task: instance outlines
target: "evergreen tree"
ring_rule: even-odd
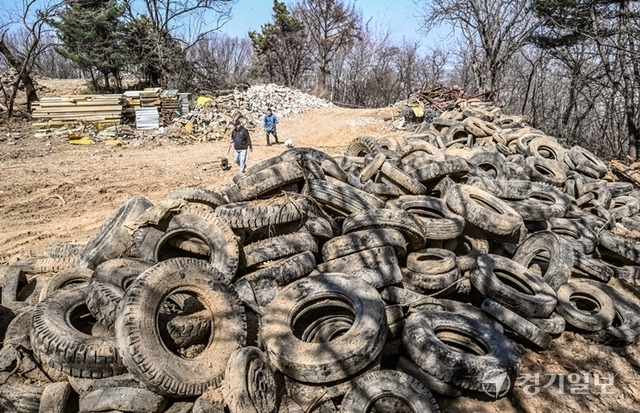
[[[302,23],[291,15],[285,4],[277,0],[274,0],[273,11],[274,22],[261,25],[261,32],[250,31],[249,35],[255,52],[258,57],[255,67],[262,74],[268,74],[272,81],[281,81],[288,86],[295,85],[303,73],[309,69],[310,60],[308,49],[305,42],[305,29]]]
[[[102,74],[104,81],[104,88],[110,91],[109,75],[113,75],[117,89],[121,89],[120,78],[120,70],[126,59],[126,51],[124,43],[124,35],[125,25],[122,18],[125,8],[116,0],[65,0],[65,5],[56,18],[50,21],[51,25],[57,30],[57,34],[62,43],[56,50],[62,55],[75,62],[81,70],[88,71],[91,75],[94,88],[98,89],[95,77],[95,72]]]

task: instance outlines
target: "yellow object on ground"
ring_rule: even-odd
[[[204,106],[206,103],[215,101],[212,98],[204,96],[201,96],[197,98],[196,103],[197,106]]]
[[[70,144],[77,145],[86,145],[95,144],[95,142],[93,139],[86,137],[82,137],[84,138],[74,139],[70,139],[69,142]]]

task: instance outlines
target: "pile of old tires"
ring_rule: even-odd
[[[16,262],[3,274],[0,328],[0,410],[20,412],[339,412],[439,412],[435,396],[457,397],[465,392],[504,395],[517,377],[522,360],[516,342],[537,352],[548,348],[552,339],[569,328],[603,344],[624,345],[636,342],[640,335],[640,307],[629,297],[607,283],[613,277],[635,282],[640,261],[640,245],[618,235],[623,227],[630,233],[640,230],[640,192],[629,183],[618,182],[599,158],[579,147],[565,148],[554,139],[486,103],[471,100],[460,103],[405,139],[359,137],[351,141],[345,155],[335,157],[314,149],[291,149],[250,168],[225,189],[182,188],[155,205],[138,195],[116,210],[85,245],[52,245],[49,256]]]

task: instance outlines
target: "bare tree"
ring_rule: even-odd
[[[529,8],[529,0],[415,0],[423,9],[423,29],[428,32],[444,23],[449,24],[460,31],[467,42],[470,61],[478,92],[484,92],[495,91],[499,88],[502,74],[508,61],[528,40],[537,23]]]
[[[34,0],[25,0],[17,16],[4,16],[8,19],[0,24],[0,53],[6,61],[17,73],[17,78],[8,97],[7,105],[9,118],[13,115],[15,99],[20,85],[24,86],[27,97],[27,109],[30,110],[32,103],[38,100],[37,91],[32,76],[32,71],[39,55],[47,48],[48,44],[41,41],[48,31],[47,21],[56,11],[61,4],[57,2],[43,3]],[[10,41],[12,34],[14,41]],[[21,40],[17,41],[17,35]]]
[[[318,67],[319,73],[319,88],[326,89],[328,78],[331,74],[329,65],[339,51],[348,49],[361,34],[362,28],[361,17],[353,4],[346,4],[341,0],[302,0],[293,8],[293,14],[302,21],[309,39],[311,53]]]

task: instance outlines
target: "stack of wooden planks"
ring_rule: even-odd
[[[121,94],[109,94],[105,95],[65,95],[58,97],[49,97],[41,98],[39,102],[34,103],[32,117],[40,122],[57,123],[86,122],[98,122],[104,124],[110,123],[117,124],[121,123],[123,99]]]

